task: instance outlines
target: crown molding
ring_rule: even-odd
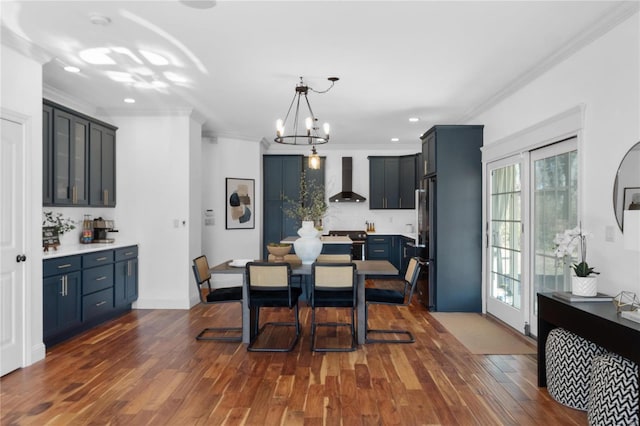
[[[587,27],[584,31],[577,35],[560,48],[514,79],[501,89],[464,113],[456,122],[467,124],[473,119],[521,89],[563,61],[572,56],[583,48],[601,37],[635,14],[640,10],[640,1],[626,1],[614,6],[594,24]]]
[[[11,31],[7,27],[1,26],[0,35],[1,44],[6,46],[37,62],[42,65],[52,60],[53,56],[49,52],[37,45]]]
[[[43,98],[65,106],[90,116],[105,115],[103,114],[99,114],[99,109],[94,105],[92,105],[56,88],[46,83],[43,83]]]

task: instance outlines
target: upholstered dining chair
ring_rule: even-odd
[[[410,259],[404,277],[403,290],[376,288],[365,288],[365,327],[366,331],[365,338],[365,343],[413,343],[415,340],[413,334],[407,330],[395,329],[370,329],[368,322],[370,305],[377,304],[404,306],[408,306],[411,302],[413,296],[423,263],[419,258],[415,257]],[[398,334],[408,336],[404,339],[385,339],[368,337],[372,334],[379,334],[377,333]]]
[[[352,263],[352,258],[351,254],[320,254],[316,260],[317,263]]]
[[[352,263],[317,263],[312,264],[312,280],[310,300],[312,311],[311,334],[311,350],[321,352],[341,352],[352,351],[356,349],[355,321],[355,311],[357,300],[357,288],[356,265]],[[350,327],[351,337],[351,345],[346,347],[317,347],[316,342],[316,332],[318,326],[328,326],[335,327],[346,326]],[[350,308],[351,322],[316,322],[316,308],[327,308],[325,307]]]
[[[242,286],[213,289],[210,282],[211,278],[209,265],[206,256],[202,255],[194,259],[192,268],[194,273],[197,288],[201,303],[206,304],[204,305],[234,302],[242,303]],[[227,341],[232,342],[238,342],[242,341],[242,327],[210,327],[202,330],[196,337],[197,340]],[[227,332],[235,332],[228,336]]]
[[[291,286],[291,265],[284,262],[248,262],[247,266],[247,277],[246,282],[248,298],[247,302],[249,309],[254,310],[252,329],[252,338],[247,348],[248,351],[264,352],[268,351],[285,352],[291,351],[297,343],[300,335],[300,328],[298,302],[301,292],[300,288]],[[287,347],[255,347],[258,339],[268,326],[277,327],[295,327],[295,335]],[[267,308],[279,308],[286,307],[294,310],[294,321],[288,322],[267,322],[260,327],[260,309]]]

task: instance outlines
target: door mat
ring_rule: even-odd
[[[537,353],[536,347],[508,330],[504,326],[477,313],[434,312],[429,314],[435,319],[473,354],[532,354]]]

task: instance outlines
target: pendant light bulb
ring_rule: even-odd
[[[282,119],[278,119],[276,123],[276,132],[278,137],[282,137],[284,134],[284,126],[283,121]]]
[[[330,133],[330,127],[329,123],[325,122],[323,125],[323,129],[326,137],[328,138]]]
[[[310,169],[312,169],[316,170],[320,169],[320,158],[318,154],[317,153],[315,146],[314,147],[313,145],[311,154],[308,159],[308,165]]]

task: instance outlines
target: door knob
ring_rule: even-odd
[[[22,255],[17,255],[16,260],[18,263],[26,261],[26,257],[23,253]]]

